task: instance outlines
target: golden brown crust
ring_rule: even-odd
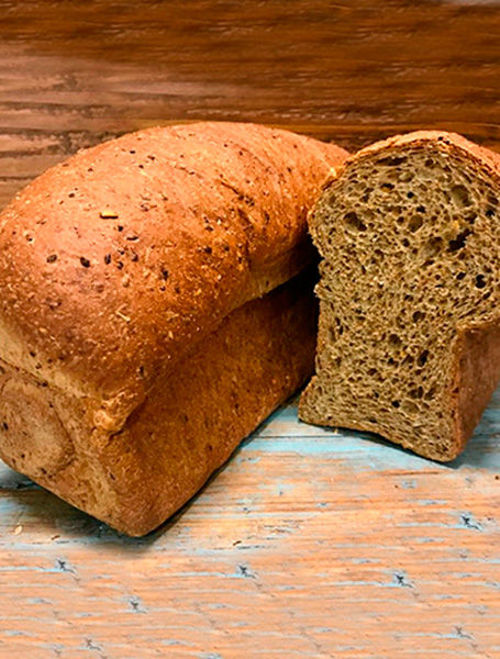
[[[471,325],[459,330],[456,348],[456,385],[452,393],[452,400],[454,404],[452,410],[456,423],[456,455],[449,455],[450,460],[463,450],[467,441],[472,434],[500,379],[500,323],[497,319],[479,326]]]
[[[315,305],[307,276],[290,281],[314,256],[306,235],[305,216],[330,168],[346,157],[343,150],[283,131],[253,125],[204,123],[142,131],[82,152],[35,180],[0,216],[0,454],[6,462],[71,503],[127,533],[138,536],[151,530],[189,499],[248,433],[301,384],[312,369],[315,327]]]
[[[160,371],[172,369],[190,347],[215,328],[230,311],[284,282],[303,268],[307,259],[305,215],[328,171],[345,157],[344,150],[284,131],[248,124],[204,123],[152,129],[131,134],[82,152],[38,178],[0,214],[0,353],[10,362],[67,391],[93,397],[95,424],[110,431],[121,427],[132,410],[140,404]]]
[[[0,390],[16,388],[23,398],[3,398],[0,419],[0,455],[7,463],[78,507],[130,535],[142,535],[155,528],[189,499],[230,455],[240,441],[246,436],[300,385],[312,372],[316,327],[316,304],[313,297],[311,276],[307,272],[259,299],[251,301],[229,314],[215,331],[196,345],[191,353],[178,363],[174,373],[160,377],[143,404],[134,411],[122,431],[114,435],[93,429],[83,399],[43,386],[31,376],[6,366],[0,369]],[[16,400],[20,400],[24,409],[20,410]]]
[[[481,167],[486,169],[488,173],[498,179],[500,175],[500,154],[478,145],[468,140],[462,135],[450,132],[434,130],[422,130],[393,136],[366,146],[346,159],[330,176],[323,186],[327,187],[330,182],[338,177],[349,164],[371,156],[380,152],[406,146],[417,146],[432,142],[440,142],[443,149],[450,151],[456,150],[475,159]]]

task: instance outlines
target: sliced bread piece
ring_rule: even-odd
[[[315,376],[301,397],[299,417],[309,423],[371,431],[427,457],[441,461],[452,460],[464,448],[500,378],[500,314],[498,304],[500,252],[500,157],[454,134],[425,131],[395,137],[366,148],[348,160],[329,181],[310,219],[310,231],[323,259],[316,293],[320,299],[320,315]]]

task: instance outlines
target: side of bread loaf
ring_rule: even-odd
[[[299,416],[306,422],[373,431],[420,454],[441,461],[451,460],[463,449],[500,378],[500,317],[498,305],[500,256],[500,160],[497,155],[479,147],[457,135],[437,132],[419,132],[397,137],[370,146],[349,159],[329,181],[310,219],[311,233],[323,259],[317,293],[321,301],[315,376],[301,397]]]
[[[0,456],[12,466],[76,505],[125,532],[137,535],[151,530],[187,500],[250,431],[303,381],[311,367],[313,308],[309,285],[302,279],[286,285],[312,260],[312,250],[307,241],[306,215],[330,169],[345,159],[344,150],[283,131],[246,124],[203,123],[142,131],[84,151],[39,177],[0,214]]]
[[[227,315],[217,329],[199,342],[177,365],[174,373],[160,375],[145,400],[129,417],[121,430],[112,434],[95,428],[84,399],[45,384],[33,376],[0,361],[0,454],[8,464],[74,505],[130,535],[142,535],[152,530],[183,505],[229,457],[241,440],[246,436],[311,375],[314,358],[317,313],[312,288],[311,272],[297,277],[261,298],[249,302]]]

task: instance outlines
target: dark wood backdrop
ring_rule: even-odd
[[[492,147],[500,147],[500,7],[497,2],[435,1],[406,2],[401,0],[336,2],[305,0],[239,2],[195,0],[186,2],[26,1],[0,2],[0,205],[40,171],[79,148],[126,131],[159,123],[203,119],[255,121],[283,126],[327,139],[334,139],[351,150],[387,134],[423,127],[456,130]]]

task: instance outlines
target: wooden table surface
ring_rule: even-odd
[[[0,657],[195,657],[201,659],[261,657],[500,657],[500,554],[499,550],[500,390],[493,400],[464,455],[449,465],[436,464],[358,433],[328,431],[298,423],[294,403],[280,410],[240,447],[230,462],[182,512],[149,538],[125,539],[7,468],[0,467]],[[133,129],[161,123],[201,119],[256,121],[287,127],[354,149],[379,137],[420,127],[453,129],[500,151],[500,5],[493,1],[367,1],[144,2],[88,1],[56,2],[0,2],[0,206],[37,174],[80,148]]]

